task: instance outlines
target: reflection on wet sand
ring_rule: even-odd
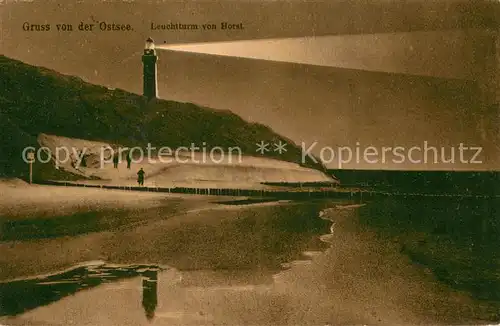
[[[158,301],[156,296],[159,269],[147,262],[173,266],[170,271],[189,270],[183,280],[185,286],[198,282],[198,286],[211,286],[210,282],[271,283],[273,274],[282,269],[282,265],[301,256],[301,251],[322,249],[326,246],[319,241],[318,235],[327,232],[330,222],[316,218],[324,203],[272,203],[261,205],[244,205],[227,209],[196,209],[161,220],[162,208],[147,211],[141,210],[142,217],[132,219],[145,221],[129,228],[121,228],[113,233],[107,232],[107,227],[103,232],[86,234],[79,237],[37,239],[30,241],[13,243],[9,246],[5,246],[7,255],[3,257],[4,271],[19,272],[26,267],[32,268],[32,260],[37,252],[42,254],[35,258],[46,264],[53,261],[56,266],[64,263],[68,256],[57,255],[63,242],[69,253],[81,251],[75,246],[87,237],[86,258],[106,260],[82,264],[51,275],[0,283],[3,304],[0,309],[0,315],[26,317],[26,311],[58,301],[55,306],[67,300],[69,295],[79,296],[81,291],[109,285],[110,283],[125,284],[125,279],[142,276],[142,306],[148,320],[153,321]],[[58,221],[60,229],[68,228],[63,224],[70,218]],[[16,230],[25,231],[14,228],[9,231],[15,236]],[[54,224],[39,222],[39,226]],[[172,210],[167,207],[168,217]],[[40,272],[46,272],[41,265]],[[198,275],[193,278],[188,275]]]
[[[41,303],[37,308],[9,317],[0,318],[0,322],[9,325],[197,325],[264,325],[389,324],[457,324],[478,323],[481,307],[468,296],[451,290],[411,263],[394,244],[379,241],[374,233],[355,224],[356,209],[323,209],[335,205],[331,203],[294,203],[257,207],[248,206],[232,210],[205,210],[186,215],[181,219],[172,218],[118,232],[100,242],[99,253],[108,255],[107,263],[93,269],[102,279],[117,274],[120,268],[128,271],[122,276],[61,298],[51,304]],[[136,265],[147,260],[166,267],[159,269],[151,265]],[[318,218],[319,214],[335,221],[335,228],[330,228],[332,222]]]
[[[147,319],[151,321],[154,317],[158,301],[157,300],[157,294],[158,270],[148,270],[143,273],[142,289],[143,289],[142,303],[145,313]]]
[[[162,270],[158,266],[140,265],[130,265],[126,266],[114,265],[108,265],[103,262],[90,262],[59,273],[50,275],[26,279],[0,283],[1,302],[0,309],[0,316],[7,315],[18,315],[28,310],[54,302],[83,290],[87,290],[98,286],[104,284],[135,277],[140,275],[144,277],[145,296],[152,291],[152,283],[156,281],[158,270]],[[148,305],[148,309],[151,310],[150,299],[144,300]],[[156,284],[154,288],[156,293]]]

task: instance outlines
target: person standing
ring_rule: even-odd
[[[143,186],[144,184],[144,177],[145,173],[142,167],[137,173],[138,177],[138,182],[139,186]]]
[[[127,168],[130,169],[131,167],[132,156],[131,152],[128,152],[127,157],[126,155],[127,164]]]
[[[118,155],[114,155],[113,160],[113,162],[114,168],[118,168],[119,158],[119,156]]]

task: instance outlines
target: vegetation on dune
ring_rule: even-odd
[[[256,143],[263,141],[282,141],[288,143],[287,152],[280,155],[272,150],[264,154],[268,157],[272,157],[282,160],[301,163],[301,150],[289,140],[277,134],[264,125],[247,122],[231,112],[212,109],[189,103],[182,103],[158,99],[147,102],[144,97],[118,89],[112,89],[87,83],[77,77],[67,76],[48,69],[28,65],[0,55],[0,140],[0,174],[12,176],[25,176],[27,168],[21,157],[22,149],[26,146],[37,146],[36,137],[41,133],[115,143],[127,146],[145,146],[149,143],[157,147],[167,146],[173,148],[192,145],[209,147],[218,146],[223,148],[238,147],[246,154],[255,155]],[[47,167],[40,167],[42,175],[50,175],[58,172],[47,171]],[[311,161],[304,165],[324,169]]]

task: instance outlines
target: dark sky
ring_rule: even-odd
[[[390,155],[384,163],[369,164],[365,162],[346,164],[345,168],[498,170],[500,166],[499,151],[498,111],[494,109],[485,110],[480,104],[482,96],[477,86],[488,79],[488,48],[494,44],[492,34],[484,30],[491,22],[491,11],[450,1],[427,4],[415,1],[408,4],[386,2],[382,5],[365,1],[305,2],[215,1],[146,3],[140,2],[121,2],[62,4],[47,2],[15,3],[8,1],[1,9],[2,21],[1,53],[28,63],[48,67],[66,74],[76,75],[92,83],[121,88],[139,94],[142,90],[141,52],[146,38],[151,35],[157,43],[181,43],[327,35],[338,35],[319,45],[313,55],[323,58],[322,48],[327,49],[333,66],[353,68],[347,69],[159,50],[159,91],[162,98],[195,103],[220,109],[229,109],[247,120],[261,122],[297,143],[308,147],[317,140],[316,150],[325,145],[335,150],[340,146],[351,146],[352,150],[374,146],[380,151],[382,147],[423,147],[426,140],[429,146],[445,147],[446,154],[463,142],[467,146],[482,146],[481,164],[462,164],[436,164],[400,164],[390,163]],[[166,24],[243,23],[244,30],[190,30],[150,31],[151,22]],[[126,32],[104,32],[95,26],[93,32],[78,32],[77,27],[81,21],[85,23],[99,22],[131,24],[134,30]],[[51,24],[49,32],[22,31],[25,22],[32,24]],[[74,32],[57,32],[58,23],[73,23]],[[273,52],[285,56],[308,55],[305,42],[304,49],[294,54]],[[258,46],[265,52],[270,50],[264,46]]]

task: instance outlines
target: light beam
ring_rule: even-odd
[[[319,66],[415,75],[476,80],[477,76],[478,64],[474,56],[475,45],[474,40],[478,37],[485,37],[482,32],[472,33],[458,31],[433,31],[402,33],[390,33],[341,36],[334,35],[265,39],[179,44],[159,44],[156,48],[165,50],[183,52],[241,58]]]
[[[325,66],[337,66],[338,59],[334,50],[329,41],[334,36],[318,37],[311,37],[250,40],[211,42],[180,44],[173,44],[157,45],[156,48],[165,50],[232,57],[253,59],[270,61],[295,63]],[[327,43],[330,43],[329,47]]]

